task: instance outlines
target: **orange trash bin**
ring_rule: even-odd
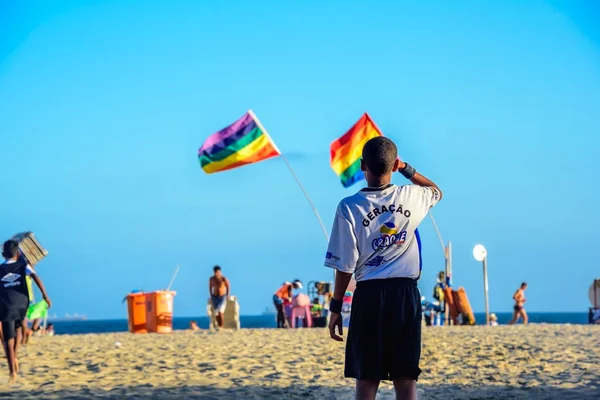
[[[146,294],[146,306],[147,328],[148,332],[163,333],[172,333],[173,303],[176,292],[170,291],[155,291]]]
[[[126,296],[128,309],[128,328],[131,333],[148,333],[147,327],[146,304],[146,294],[142,293],[131,293]]]

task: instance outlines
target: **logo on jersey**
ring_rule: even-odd
[[[399,231],[395,224],[391,222],[387,222],[381,226],[380,230],[381,236],[373,240],[372,245],[373,250],[383,250],[389,247],[394,244],[399,245],[403,244],[405,242],[407,233],[406,231]]]
[[[379,267],[384,261],[384,259],[382,256],[378,256],[373,258],[364,264],[367,266]]]
[[[4,286],[5,288],[19,285],[20,283],[19,278],[20,280],[21,275],[13,273],[7,273],[0,281],[5,282]]]

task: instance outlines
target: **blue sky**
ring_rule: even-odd
[[[473,245],[481,241],[489,250],[490,308],[495,312],[511,310],[511,295],[522,280],[528,281],[529,311],[586,311],[588,286],[600,273],[594,253],[600,222],[594,199],[600,196],[594,162],[600,155],[600,7],[592,1],[388,2],[223,2],[123,0],[54,2],[4,1],[0,4],[0,136],[2,140],[0,234],[4,239],[21,230],[32,230],[51,254],[38,266],[59,314],[78,312],[93,318],[126,317],[121,298],[132,289],[165,288],[176,265],[182,265],[176,283],[176,316],[204,315],[208,277],[214,264],[222,265],[245,314],[257,314],[270,304],[272,294],[285,279],[330,280],[332,272],[322,266],[326,242],[313,214],[282,161],[277,159],[214,175],[203,174],[195,156],[206,137],[253,109],[289,160],[310,193],[329,230],[337,202],[361,186],[345,191],[329,166],[329,145],[367,110],[385,134],[397,142],[401,157],[441,185],[446,197],[434,213],[445,240],[453,240],[455,285],[465,286],[475,311],[483,310],[482,272],[471,254]],[[429,219],[421,227],[424,249],[423,293],[430,296],[436,272],[443,268],[443,255]]]

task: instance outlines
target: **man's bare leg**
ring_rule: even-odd
[[[377,392],[380,382],[379,380],[356,380],[356,391],[355,400],[375,400]]]
[[[23,334],[25,335],[25,341],[24,339],[25,344],[27,344],[30,337],[33,336],[34,333],[40,330],[41,319],[38,318],[33,321],[32,328],[27,330],[27,333]],[[42,332],[40,331],[40,333],[44,333]]]
[[[517,322],[519,317],[519,312],[515,311],[513,311],[513,316],[511,320],[508,324],[513,324]]]
[[[38,319],[35,319],[32,325],[32,329],[33,331],[37,331],[40,327],[42,320],[40,318],[36,318]]]
[[[403,379],[393,380],[393,382],[396,395],[396,400],[417,400],[416,382],[415,380]]]
[[[217,316],[216,317],[219,328],[223,328],[224,324],[224,316],[222,312],[218,312]]]
[[[14,343],[14,369],[17,374],[19,372],[18,355],[19,347],[23,339],[23,335],[24,331],[23,328],[17,328],[16,331],[16,335]]]
[[[4,342],[4,346],[9,370],[9,384],[15,384],[17,377],[17,372],[15,369],[16,360],[15,347],[15,343],[16,339],[12,338]]]
[[[22,345],[26,345],[28,343],[29,333],[28,335],[29,331],[27,324],[27,318],[24,318],[22,322],[22,327],[23,333],[20,341]]]
[[[524,325],[528,324],[528,317],[527,313],[524,308],[522,309],[521,310],[521,316],[523,319],[523,323]]]
[[[23,328],[19,327],[21,328],[16,328],[16,335],[14,345],[15,355],[17,354],[22,341],[23,335]]]

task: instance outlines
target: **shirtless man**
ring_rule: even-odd
[[[216,321],[220,329],[224,326],[224,313],[226,306],[227,298],[230,293],[230,284],[227,278],[222,275],[220,266],[216,266],[213,268],[214,274],[209,280],[209,291],[213,308],[213,312],[217,312]]]
[[[524,292],[527,287],[527,283],[523,282],[520,287],[513,296],[515,303],[513,317],[509,324],[513,324],[517,322],[521,316],[523,319],[523,323],[526,324],[528,323],[528,317],[525,309],[524,308],[524,304],[526,301],[525,297]]]

